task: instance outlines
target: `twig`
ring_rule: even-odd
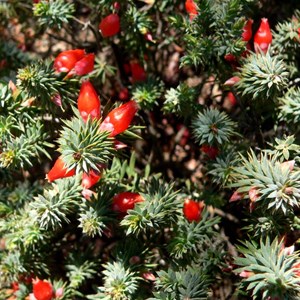
[[[88,28],[91,30],[96,40],[96,46],[99,51],[100,51],[100,35],[98,31],[93,27],[90,21],[86,22],[82,21],[79,19],[73,16],[73,20],[82,25],[83,25],[83,26],[82,30],[86,30]]]
[[[51,33],[47,32],[48,35],[53,38],[57,40],[66,42],[66,43],[71,45],[75,47],[77,46],[77,44],[73,42],[68,40],[65,38],[58,36],[56,36]]]

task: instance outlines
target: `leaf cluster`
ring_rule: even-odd
[[[298,253],[286,254],[282,246],[282,243],[275,239],[271,242],[268,237],[264,240],[261,240],[259,244],[249,241],[244,242],[238,248],[243,255],[243,257],[237,257],[234,262],[241,267],[235,270],[235,272],[249,272],[249,276],[242,281],[242,286],[252,293],[253,299],[267,299],[270,297],[277,297],[281,299],[291,300],[299,297],[300,290],[299,285],[300,278],[296,274],[293,268],[299,260]]]

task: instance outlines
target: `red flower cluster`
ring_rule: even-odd
[[[271,44],[272,40],[272,35],[269,24],[267,18],[262,18],[261,21],[259,29],[257,31],[254,36],[254,49],[256,53],[260,52],[266,53],[268,50]],[[246,23],[243,29],[242,36],[242,40],[248,43],[246,45],[247,50],[246,50],[242,53],[242,57],[243,57],[247,56],[252,47],[251,48],[250,41],[252,37],[252,28],[253,20],[249,19]],[[226,54],[224,57],[227,61],[231,63],[235,67],[238,60],[238,58],[231,54]]]
[[[133,100],[131,100],[126,103],[110,111],[99,127],[99,131],[106,131],[110,132],[110,136],[113,137],[123,132],[128,128],[138,109],[138,104]],[[86,122],[88,118],[97,119],[98,121],[101,117],[101,101],[95,89],[90,81],[84,81],[81,86],[77,102],[77,106],[82,119]],[[76,64],[80,63],[80,67],[84,65],[85,59],[88,55],[85,55],[83,50],[75,50],[66,51],[57,57],[55,65],[60,67],[60,71],[64,67],[66,72],[69,71],[76,70]],[[61,155],[56,161],[51,169],[46,176],[49,182],[62,178],[69,177],[75,175],[75,169],[70,170],[64,165]],[[102,175],[91,169],[89,173],[84,173],[82,179],[82,185],[85,189],[89,189],[98,182]],[[116,144],[116,147],[120,148],[120,145]],[[67,58],[71,60],[70,62]]]
[[[75,49],[73,50],[69,50],[61,52],[55,59],[54,62],[54,69],[58,72],[63,72],[68,73],[67,77],[73,76],[71,75],[76,75],[80,76],[85,75],[93,71],[94,65],[94,60],[95,56],[93,53],[87,54],[86,55],[85,50],[79,49]]]
[[[260,26],[254,36],[254,47],[256,54],[261,52],[266,54],[271,44],[272,40],[272,35],[267,18],[262,18]],[[252,37],[252,28],[253,20],[249,19],[246,23],[243,29],[242,36],[243,41],[247,42],[246,46],[247,50],[244,51],[241,56],[246,57],[251,49],[250,41]],[[232,66],[235,70],[239,65],[238,58],[231,54],[226,54],[224,57],[226,61],[228,61]],[[225,81],[224,85],[228,86],[232,86],[236,84],[240,79],[239,77],[235,76]],[[230,102],[233,107],[237,104],[237,100],[232,92],[228,92],[227,98]]]

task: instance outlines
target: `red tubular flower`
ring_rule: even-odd
[[[247,42],[251,39],[252,35],[252,28],[253,20],[251,19],[249,19],[246,23],[243,29],[242,37],[243,41]]]
[[[132,77],[132,81],[133,83],[137,82],[144,81],[147,79],[147,75],[144,69],[139,63],[135,62],[130,62],[130,69]]]
[[[55,298],[61,298],[64,294],[64,289],[65,288],[62,287],[58,288],[55,292]]]
[[[156,43],[155,42],[155,40],[154,42],[153,37],[151,33],[150,32],[146,32],[144,35],[145,40],[152,42]]]
[[[54,94],[51,98],[51,101],[56,104],[56,105],[60,107],[62,106],[62,102],[61,95],[58,93]]]
[[[244,193],[240,193],[236,191],[232,194],[232,195],[230,199],[229,198],[229,202],[233,202],[242,200],[244,197]]]
[[[100,30],[103,37],[108,37],[112,36],[116,34],[120,31],[120,19],[118,15],[116,14],[111,14],[109,15],[103,19],[102,20],[99,25],[99,30]]]
[[[224,85],[227,86],[232,86],[236,84],[236,83],[240,81],[240,77],[236,76],[234,76],[225,81]]]
[[[142,272],[142,277],[147,280],[151,281],[155,281],[156,279],[155,275],[151,272],[144,272],[143,274]]]
[[[113,199],[112,210],[123,214],[128,212],[126,210],[133,209],[136,203],[145,201],[144,200],[143,198],[139,193],[127,192],[121,192],[113,197]]]
[[[101,107],[101,103],[96,91],[95,90],[93,86],[89,81],[86,81],[82,83],[77,102],[79,112],[84,121],[86,122],[88,117],[89,116],[94,119],[100,119],[101,115],[100,111]]]
[[[70,72],[75,66],[75,64],[85,56],[85,51],[81,49],[76,49],[74,50],[69,50],[61,52],[55,59],[54,62],[54,69],[58,72]]]
[[[243,271],[239,274],[240,276],[240,277],[244,278],[248,278],[254,275],[254,272],[245,270]]]
[[[53,299],[53,288],[50,282],[46,281],[44,281],[37,279],[39,280],[34,281],[33,284],[33,293],[36,299],[39,300],[49,300]]]
[[[226,54],[224,57],[225,60],[231,63],[235,63],[237,60],[235,56],[233,54],[229,53],[230,54]]]
[[[204,203],[202,202],[197,202],[193,200],[189,199],[186,199],[184,202],[183,211],[185,218],[190,222],[194,221],[199,222],[201,219],[201,215],[204,208]]]
[[[89,173],[83,173],[82,180],[82,186],[86,189],[88,189],[95,185],[100,179],[101,178],[101,174],[100,173],[93,170],[90,170]]]
[[[119,100],[124,101],[128,100],[129,98],[129,92],[127,88],[125,87],[121,89],[118,96],[119,98]]]
[[[77,49],[73,50],[69,50],[61,52],[56,58],[54,62],[54,69],[58,72],[68,72],[67,78],[73,75],[76,75],[81,76],[87,74],[93,70],[94,66],[94,59],[95,55],[93,53],[87,54],[86,54],[84,50],[80,49]]]
[[[128,146],[124,143],[117,140],[114,140],[114,148],[117,150],[119,150],[127,147]]]
[[[193,0],[186,0],[185,4],[185,8],[190,17],[190,20],[193,20],[198,14],[198,10],[197,10],[198,8],[196,4]]]
[[[227,95],[227,97],[232,106],[234,106],[238,103],[237,102],[235,95],[231,92],[230,91]]]
[[[256,187],[252,187],[249,191],[248,193],[250,201],[252,202],[256,202],[259,198],[260,196],[259,191]]]
[[[17,281],[13,281],[15,282],[12,282],[11,287],[13,291],[14,292],[18,291],[20,287],[19,288],[19,283]]]
[[[121,7],[119,2],[114,2],[113,5],[113,7],[115,11],[119,11],[120,7]]]
[[[75,175],[75,169],[69,170],[66,168],[61,156],[56,160],[56,161],[54,165],[51,170],[50,170],[46,176],[46,177],[50,183],[51,182],[57,179],[69,177]]]
[[[210,159],[215,159],[216,157],[219,153],[219,152],[218,148],[213,146],[208,145],[204,144],[206,145],[202,145],[201,150],[202,151],[208,155]]]
[[[85,75],[93,71],[94,67],[95,54],[91,53],[84,56],[84,57],[75,64],[74,68],[68,75],[76,74],[76,75],[80,76]]]
[[[138,105],[137,104],[134,100],[130,100],[130,101],[124,104],[119,107],[112,110],[107,116],[101,124],[99,129],[101,130],[99,131],[111,131],[110,136],[113,136],[112,137],[125,131],[129,126],[138,109]]]
[[[264,53],[266,53],[272,41],[272,35],[268,21],[268,19],[267,18],[263,18],[262,17],[260,26],[254,37],[254,47],[256,52],[259,52],[260,50]]]

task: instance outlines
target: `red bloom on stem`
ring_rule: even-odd
[[[19,283],[15,281],[13,283],[12,281],[11,287],[13,290],[13,292],[15,292],[19,290]]]
[[[250,201],[252,202],[256,202],[259,199],[260,195],[259,191],[256,187],[252,187],[249,191],[248,193]]]
[[[33,282],[33,293],[36,299],[39,300],[51,300],[53,297],[53,288],[50,282],[37,279],[37,280]]]
[[[115,11],[119,11],[120,7],[121,7],[119,2],[114,2],[113,5],[113,7]]]
[[[68,77],[69,77],[75,74],[76,75],[81,76],[87,74],[93,70],[94,66],[94,53],[86,54],[84,50],[80,49],[76,49],[74,50],[69,50],[61,52],[55,59],[54,64],[54,69],[58,72],[68,72]]]
[[[57,179],[69,177],[75,175],[75,169],[68,170],[65,166],[65,165],[61,157],[61,155],[56,161],[54,165],[51,170],[50,170],[46,176],[46,177],[50,183],[51,182]]]
[[[232,195],[230,199],[229,198],[229,202],[233,202],[241,200],[244,198],[244,193],[242,193],[235,191]]]
[[[126,213],[128,209],[133,209],[136,203],[145,201],[144,200],[143,198],[139,193],[127,192],[121,192],[113,197],[113,199],[112,210],[113,210],[120,213]]]
[[[118,96],[121,101],[124,101],[128,100],[129,96],[129,92],[127,88],[125,87],[121,89]]]
[[[150,32],[146,32],[144,35],[145,40],[152,42],[156,43],[155,42],[155,40],[154,42],[153,37],[151,33]]]
[[[202,202],[197,202],[193,200],[189,199],[186,199],[184,202],[183,211],[185,218],[190,222],[194,221],[198,222],[200,221],[202,217],[201,215],[204,208],[204,203]]]
[[[147,75],[143,67],[138,63],[133,61],[134,62],[130,62],[130,69],[132,77],[132,81],[133,83],[137,82],[144,81],[147,79]]]
[[[230,91],[227,95],[227,97],[233,107],[234,106],[238,103],[237,102],[235,95],[231,92]]]
[[[58,288],[55,292],[55,298],[61,298],[64,294],[64,289],[65,288],[62,287]]]
[[[231,63],[235,63],[237,60],[235,56],[233,54],[229,53],[230,54],[226,54],[224,57],[225,60]]]
[[[108,37],[112,36],[116,34],[120,31],[120,19],[118,15],[116,14],[111,14],[109,15],[103,19],[102,20],[99,25],[99,30],[100,30],[103,37]]]
[[[198,8],[196,4],[193,0],[186,0],[185,4],[185,8],[190,17],[190,20],[193,20],[198,14]]]
[[[134,100],[130,100],[130,101],[124,104],[119,107],[112,110],[107,116],[101,124],[100,127],[100,131],[111,131],[110,136],[113,136],[112,137],[125,131],[129,126],[138,109],[138,105],[137,104]]]
[[[60,107],[62,106],[62,102],[61,95],[58,93],[54,94],[51,98],[51,101],[55,104]]]
[[[74,68],[70,73],[69,75],[75,74],[79,76],[85,75],[93,71],[94,67],[95,54],[91,53],[84,56],[84,57],[75,64]]]
[[[251,39],[252,35],[252,28],[253,20],[251,19],[249,19],[246,23],[243,29],[242,37],[243,41],[247,42]]]
[[[84,121],[87,121],[88,117],[89,116],[96,119],[100,119],[101,115],[100,111],[101,107],[101,103],[96,91],[95,90],[93,86],[89,81],[86,81],[82,83],[77,102],[79,112]]]
[[[93,170],[90,170],[89,173],[83,173],[82,180],[82,186],[86,189],[88,189],[95,185],[100,179],[101,178],[101,174],[100,173]]]
[[[232,86],[236,84],[236,83],[240,81],[240,77],[236,76],[234,76],[225,81],[224,85],[227,86]]]
[[[142,277],[147,280],[151,281],[155,281],[156,279],[155,275],[151,272],[144,272],[143,274],[142,272]]]
[[[75,66],[75,64],[85,56],[85,51],[81,49],[76,49],[74,50],[69,50],[61,52],[55,59],[54,62],[54,69],[58,72],[70,72]]]
[[[210,159],[215,159],[216,157],[219,153],[219,152],[218,148],[213,146],[208,145],[204,144],[206,145],[202,145],[201,150],[202,151],[208,155]]]
[[[240,277],[244,278],[248,278],[254,275],[254,272],[245,270],[243,271],[239,274],[240,276]]]
[[[259,48],[263,53],[266,53],[272,41],[272,35],[268,21],[268,19],[267,18],[263,18],[262,17],[260,26],[256,33],[254,37],[254,47],[256,52],[259,52]]]

